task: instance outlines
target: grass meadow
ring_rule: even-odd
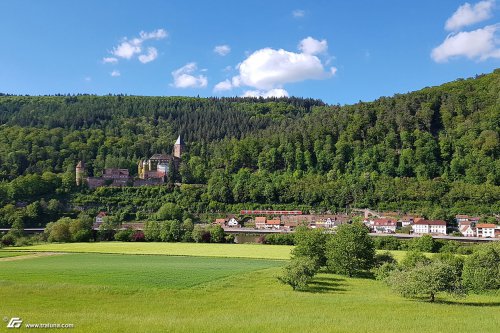
[[[75,253],[59,255],[30,257],[14,261],[0,261],[0,318],[21,317],[25,323],[73,323],[75,327],[72,332],[373,332],[500,332],[500,292],[456,299],[441,295],[435,304],[417,300],[407,300],[393,293],[381,282],[368,279],[350,278],[324,273],[318,275],[306,291],[296,292],[278,282],[275,277],[280,273],[283,260],[195,256]],[[254,245],[228,245],[234,247],[229,253],[254,250],[254,257],[265,250],[273,251],[274,247]],[[99,243],[86,246],[102,245],[100,250],[115,243]],[[222,247],[215,246],[211,253],[219,252]],[[8,330],[0,322],[0,332]],[[55,244],[46,249],[53,251]],[[32,252],[38,247],[28,247]],[[275,252],[268,257],[277,257]]]

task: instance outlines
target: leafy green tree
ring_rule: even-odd
[[[161,222],[157,221],[146,221],[144,225],[144,230],[143,230],[146,242],[147,241],[152,241],[156,242],[161,241],[160,232],[161,234]]]
[[[305,257],[294,257],[284,268],[282,274],[277,278],[281,283],[290,285],[294,290],[303,289],[310,283],[317,271],[317,266],[315,260],[311,258]]]
[[[168,202],[164,204],[163,204],[157,212],[156,215],[156,219],[159,220],[178,220],[182,219],[182,211],[177,205],[173,203]]]
[[[460,280],[452,266],[442,261],[433,261],[427,264],[418,263],[416,266],[407,268],[402,270],[395,270],[390,273],[386,280],[392,289],[404,297],[409,298],[427,297],[430,302],[434,302],[437,294],[441,292],[445,292],[453,294],[463,294],[464,290],[456,284]]]
[[[326,244],[326,250],[327,266],[330,271],[340,274],[347,275],[350,277],[364,270],[368,270],[373,267],[375,255],[375,247],[366,227],[358,222],[351,224],[345,224],[338,227],[336,233]]]
[[[292,251],[292,257],[306,257],[312,259],[315,263],[316,267],[318,268],[326,264],[326,259],[325,250],[326,246],[327,236],[322,230],[318,229],[310,229],[305,226],[300,226],[296,228],[294,235],[295,248]]]
[[[435,245],[434,238],[430,235],[424,235],[422,236],[417,238],[413,238],[409,247],[413,250],[421,252],[433,252]]]
[[[479,292],[487,290],[500,289],[500,246],[489,245],[478,249],[472,254],[466,257],[462,274],[464,286],[468,289],[474,292]]]
[[[204,228],[200,225],[199,224],[195,225],[192,232],[192,236],[193,240],[197,243],[199,243],[203,241],[203,236],[205,232]]]
[[[220,225],[210,226],[210,236],[211,242],[216,243],[220,243],[224,241],[224,235],[225,237],[224,230]]]

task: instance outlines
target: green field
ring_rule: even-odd
[[[14,252],[2,250],[0,250],[0,258],[5,258],[12,257],[21,256],[29,254],[29,251],[28,253],[24,252]]]
[[[55,243],[15,248],[16,250],[25,251],[73,252],[92,253],[127,254],[149,254],[162,255],[185,256],[228,257],[237,258],[289,259],[290,253],[292,246],[249,244],[219,244],[197,243],[161,243],[149,242],[141,243],[119,242],[100,242],[96,243],[69,243],[55,244]]]
[[[324,273],[318,275],[307,291],[297,292],[277,282],[276,277],[285,261],[241,258],[216,258],[212,257],[79,253],[32,258],[16,261],[0,261],[0,317],[20,317],[27,323],[73,323],[75,327],[72,332],[413,332],[500,332],[500,292],[458,299],[439,297],[436,304],[404,299],[394,294],[381,282],[368,279],[352,279]],[[272,251],[274,247],[249,245],[250,249],[257,251]],[[237,249],[230,252],[237,253],[249,246],[231,245]],[[0,322],[0,332],[8,330]]]

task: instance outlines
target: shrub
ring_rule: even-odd
[[[397,264],[388,262],[384,262],[383,264],[377,267],[372,268],[372,270],[371,270],[374,275],[376,280],[384,280],[389,276],[391,272],[397,269]]]
[[[450,240],[446,240],[448,241],[442,241],[443,243],[439,250],[440,253],[458,253],[458,250],[461,246],[459,242]]]
[[[313,259],[305,257],[297,257],[292,259],[288,265],[284,267],[282,275],[277,278],[281,283],[290,285],[294,290],[301,289],[305,288],[312,279],[317,272],[317,268],[316,263]]]
[[[294,236],[294,240],[296,245],[292,252],[292,256],[297,257],[306,257],[314,260],[317,268],[326,265],[326,255],[325,253],[326,249],[327,235],[320,229],[309,229],[305,226],[301,226],[296,229]]]
[[[133,232],[131,236],[131,241],[136,242],[144,242],[145,240],[145,236],[143,231],[137,230]]]
[[[433,252],[434,250],[435,244],[434,240],[431,235],[423,235],[423,236],[415,238],[413,238],[410,244],[410,249],[415,251],[424,252]]]
[[[399,266],[403,268],[403,269],[407,269],[415,267],[420,264],[424,265],[429,264],[431,260],[423,254],[421,252],[415,251],[408,251],[402,261],[400,262]]]
[[[401,247],[401,243],[399,239],[394,236],[382,236],[374,238],[374,242],[376,249],[391,250],[399,250]]]
[[[131,241],[131,238],[134,232],[133,230],[129,229],[124,229],[126,230],[121,230],[115,233],[114,237],[116,241],[129,242]]]
[[[16,238],[10,233],[8,233],[1,237],[1,243],[5,246],[11,246],[15,244],[16,240]]]
[[[282,234],[283,233],[280,233],[276,234],[272,234],[265,236],[264,241],[265,244],[278,245],[294,245],[294,234],[290,233],[286,233]]]

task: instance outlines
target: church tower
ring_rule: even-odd
[[[184,142],[182,139],[181,135],[179,135],[174,145],[173,154],[173,156],[180,159],[185,146]]]
[[[83,161],[79,161],[76,167],[76,184],[77,186],[81,186],[83,183],[86,172],[85,168],[85,164]]]

